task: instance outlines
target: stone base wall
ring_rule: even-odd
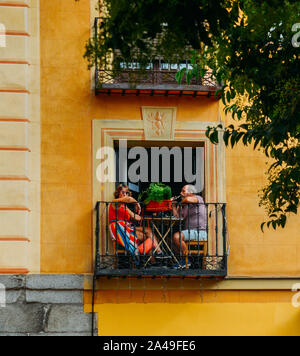
[[[0,275],[0,336],[11,336],[15,335],[34,336],[90,336],[92,333],[92,314],[83,313],[83,275]],[[95,315],[94,330],[94,335],[97,335],[97,315]]]

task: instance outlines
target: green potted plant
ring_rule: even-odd
[[[138,200],[145,203],[147,212],[148,211],[166,211],[171,210],[171,202],[172,192],[170,187],[162,183],[151,183],[148,189],[140,194]]]

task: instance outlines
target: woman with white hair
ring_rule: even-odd
[[[187,248],[186,247],[186,241],[207,241],[207,211],[206,206],[202,197],[198,195],[195,186],[191,185],[187,185],[182,188],[181,194],[182,200],[181,212],[179,206],[175,204],[173,206],[173,214],[176,216],[180,216],[184,218],[184,228],[181,232],[176,232],[173,236],[173,240],[175,252],[182,257],[178,265],[173,266],[174,269],[189,267],[190,263],[186,263]]]

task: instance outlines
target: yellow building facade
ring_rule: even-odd
[[[90,37],[95,17],[99,16],[95,0],[39,0],[4,1],[0,0],[0,22],[5,25],[6,46],[0,48],[0,221],[0,274],[5,275],[84,275],[82,302],[85,314],[92,311],[92,280],[95,252],[95,203],[100,199],[111,200],[111,187],[96,181],[97,151],[105,143],[130,137],[141,143],[145,142],[142,109],[146,107],[159,108],[176,108],[175,141],[197,142],[204,139],[205,126],[214,123],[230,124],[231,118],[224,114],[221,102],[212,97],[131,95],[95,95],[93,73],[87,70],[87,64],[83,57],[85,43]],[[177,279],[160,277],[153,278],[101,278],[97,279],[94,310],[98,316],[98,335],[191,335],[300,335],[300,309],[297,305],[297,291],[300,287],[300,246],[299,217],[292,216],[284,230],[261,232],[260,225],[266,217],[259,205],[258,191],[265,183],[266,159],[264,155],[250,147],[239,146],[233,149],[207,144],[210,152],[205,185],[211,201],[227,203],[228,253],[227,277],[218,278],[195,278]]]

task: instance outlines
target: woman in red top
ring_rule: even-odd
[[[154,250],[159,256],[162,252],[158,245],[157,238],[149,227],[135,226],[131,223],[132,220],[141,221],[142,217],[140,216],[141,208],[139,204],[132,196],[127,185],[119,185],[114,194],[115,198],[109,206],[109,225],[111,233],[114,239],[133,254],[146,254]],[[135,213],[130,210],[127,205],[129,203],[134,203],[138,213]]]

